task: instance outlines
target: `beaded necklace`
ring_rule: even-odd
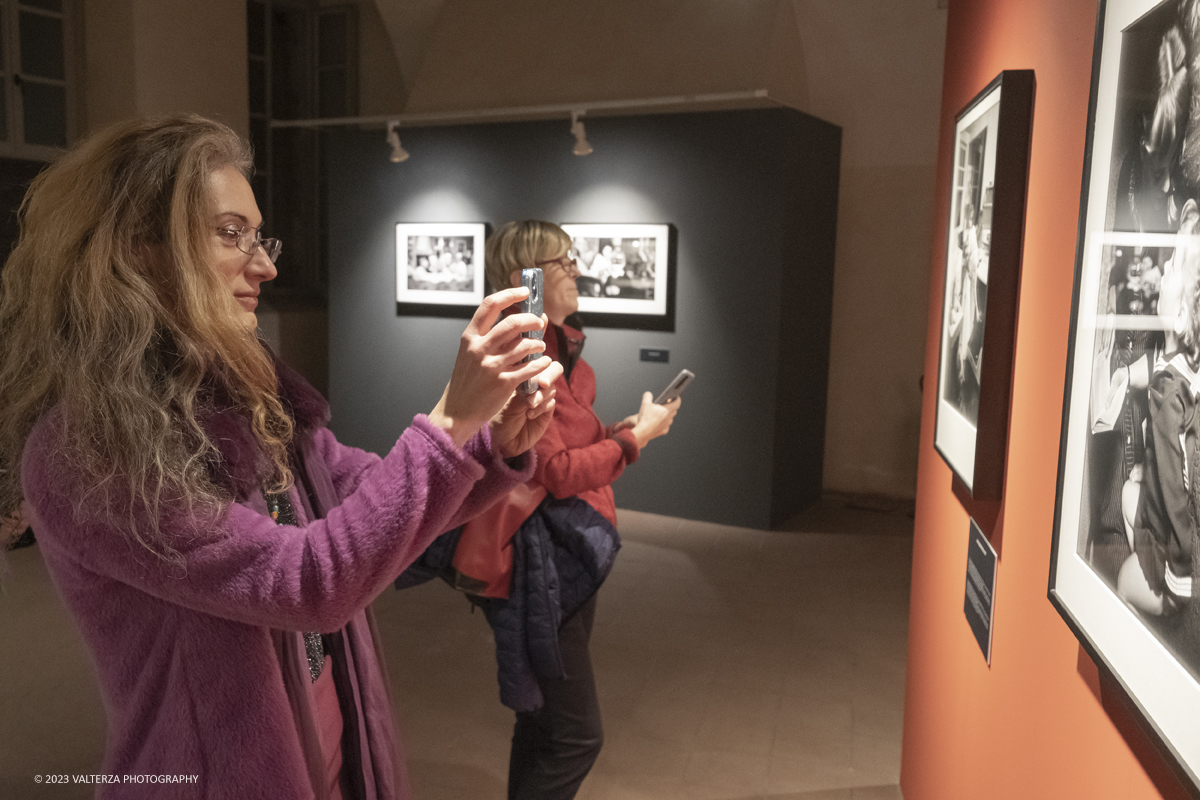
[[[313,632],[303,632],[306,654],[312,682],[316,682],[322,673],[326,652],[324,639],[321,634]],[[298,521],[289,497],[286,493],[265,493],[265,497],[271,518],[279,524],[286,525],[297,525]]]

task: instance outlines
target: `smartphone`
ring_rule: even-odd
[[[656,404],[663,405],[677,399],[690,384],[696,375],[687,369],[682,369],[679,373],[663,391],[658,396],[655,401]]]
[[[530,313],[540,318],[543,312],[543,271],[539,268],[522,269],[522,285],[530,291],[528,297],[520,303],[519,309],[521,313]],[[536,378],[531,378],[521,383],[518,388],[521,393],[532,394],[538,390],[538,382]],[[526,331],[521,337],[543,340],[544,330]],[[530,354],[523,359],[522,364],[539,359],[542,354]]]

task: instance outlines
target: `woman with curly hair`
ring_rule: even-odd
[[[247,180],[251,162],[247,145],[226,126],[192,115],[122,123],[85,140],[36,178],[22,206],[20,238],[0,277],[0,515],[31,522],[50,574],[90,648],[108,717],[107,749],[98,797],[245,798],[395,798],[408,796],[381,653],[368,603],[438,534],[460,523],[533,474],[532,447],[551,419],[558,367],[544,357],[520,363],[543,346],[520,335],[546,323],[526,313],[495,322],[526,290],[503,291],[486,298],[464,333],[449,383],[433,411],[416,417],[384,458],[340,445],[326,427],[330,411],[321,396],[266,349],[254,334],[260,285],[274,277],[281,243],[260,237],[262,218]],[[145,775],[195,775],[195,782],[166,785],[137,782]],[[528,397],[513,392],[520,382],[537,376],[542,389]]]

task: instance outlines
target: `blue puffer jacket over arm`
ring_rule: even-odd
[[[586,502],[574,497],[561,500],[548,497],[514,534],[513,577],[508,600],[472,597],[484,611],[495,637],[501,703],[517,712],[534,711],[544,703],[537,679],[560,679],[565,676],[558,645],[558,627],[599,589],[612,567],[621,541],[613,525]],[[461,528],[442,535],[396,581],[397,588],[406,588],[442,575],[453,582],[450,567]]]

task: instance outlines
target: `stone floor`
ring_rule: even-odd
[[[579,800],[705,800],[898,800],[912,520],[893,509],[836,504],[799,517],[782,532],[767,532],[630,512],[619,514],[625,546],[599,598],[592,648],[605,722],[606,744]],[[388,657],[416,800],[503,799],[512,716],[498,701],[491,633],[480,613],[471,614],[463,597],[437,581],[403,592],[386,591],[375,605]],[[48,580],[36,546],[8,553],[12,571],[0,600],[0,640],[5,661],[0,689],[0,798],[90,798],[87,786],[36,786],[34,774],[97,772],[103,749],[103,714],[89,661]]]
[[[583,800],[686,798],[832,800],[900,798],[898,787],[911,546],[911,522],[903,516],[834,508],[811,516],[860,523],[860,533],[765,532],[629,512],[619,515],[625,545],[599,599],[592,649],[605,721],[606,745],[579,796]],[[491,633],[481,614],[470,615],[466,602],[443,585],[430,584],[380,599],[376,606],[385,635],[404,724],[410,768],[419,800],[504,797],[511,714],[498,703]],[[872,524],[888,535],[871,534]]]

